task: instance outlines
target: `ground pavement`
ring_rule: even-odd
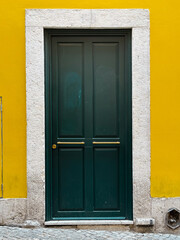
[[[164,239],[172,240],[170,239],[175,240],[175,239],[180,240],[180,236],[169,234],[160,234],[146,233],[124,232],[120,231],[90,230],[65,229],[51,228],[26,228],[12,227],[0,226],[0,240],[4,240],[9,239],[7,240],[25,239],[29,240],[33,239],[34,240],[47,240],[45,239],[52,240],[60,239],[65,240],[84,240],[119,240],[119,239],[126,240],[133,240],[137,239],[146,240],[155,240],[159,239],[166,240]]]

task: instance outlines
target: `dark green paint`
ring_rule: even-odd
[[[58,66],[57,71],[58,71],[57,75],[58,80],[57,84],[58,92],[58,110],[57,108],[59,118],[58,121],[59,122],[58,127],[58,136],[65,137],[83,137],[83,77],[83,44],[79,43],[58,43],[56,49],[58,57],[57,62]]]
[[[118,111],[117,104],[118,98],[117,94],[118,94],[119,68],[118,55],[119,57],[118,47],[119,43],[93,43],[93,56],[94,90],[93,92],[94,96],[94,114],[93,112],[94,120],[94,137],[118,137]]]
[[[62,196],[64,197],[59,197],[57,198],[58,202],[59,203],[57,207],[59,211],[70,211],[79,210],[83,211],[84,207],[84,149],[82,148],[59,148],[58,161],[57,175],[59,176],[58,181],[58,185],[55,181],[54,186],[54,191],[58,193],[57,194],[58,196]]]
[[[94,210],[118,210],[119,208],[119,195],[120,191],[119,186],[119,149],[118,147],[114,148],[103,147],[99,148],[94,148],[94,161],[93,165],[94,169],[93,179],[94,185]]]
[[[46,98],[46,220],[71,219],[132,219],[132,119],[131,93],[132,89],[131,84],[131,30],[45,30],[45,52],[46,80],[45,84]],[[52,145],[58,141],[75,142],[85,141],[85,145],[58,145],[56,149],[52,151]],[[106,142],[120,141],[121,144],[93,145],[92,141],[108,141]]]

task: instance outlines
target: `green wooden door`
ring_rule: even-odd
[[[132,219],[132,207],[131,144],[131,91],[130,62],[130,31],[124,31],[116,33],[109,31],[96,31],[76,32],[70,33],[65,31],[63,32],[51,32],[47,34],[47,45],[46,58],[47,56],[46,83],[46,154],[46,188],[46,220],[71,219]]]

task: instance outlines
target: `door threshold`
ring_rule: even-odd
[[[46,226],[60,226],[64,225],[62,226],[69,225],[132,225],[133,223],[133,221],[131,220],[57,220],[53,221],[45,221],[44,224]]]

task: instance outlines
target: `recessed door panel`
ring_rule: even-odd
[[[83,210],[84,208],[84,157],[83,148],[59,148],[58,161],[58,196],[62,196],[58,198],[59,203],[59,207],[58,211]]]
[[[101,147],[99,148],[94,148],[94,167],[93,165],[94,174],[93,172],[94,178],[94,209],[97,210],[115,210],[119,209],[119,194],[120,190],[119,177],[119,156],[118,152],[119,152],[118,148],[111,148]]]
[[[58,127],[59,137],[83,137],[83,43],[59,43],[57,51],[58,57],[58,90],[59,94],[58,95],[59,99],[58,104],[58,112],[59,118]]]
[[[118,43],[93,43],[93,63],[94,97],[94,137],[118,137],[118,86],[119,72]]]

